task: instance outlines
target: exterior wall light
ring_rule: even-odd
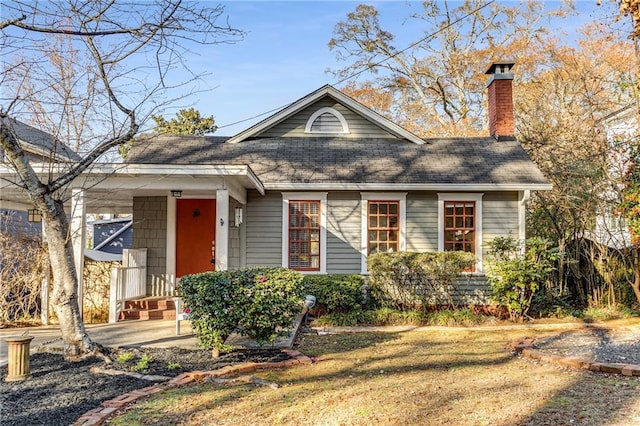
[[[235,221],[234,220],[235,227],[239,227],[241,225],[243,221],[243,211],[242,207],[235,207],[234,211],[234,215]]]

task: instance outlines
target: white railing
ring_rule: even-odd
[[[115,267],[111,269],[110,299],[109,306],[109,323],[116,323],[126,301],[146,296],[147,256],[147,248],[140,249],[123,249],[123,267]]]

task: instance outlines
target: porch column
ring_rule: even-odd
[[[78,302],[81,315],[83,311],[83,277],[84,255],[84,250],[86,243],[86,220],[85,191],[82,189],[73,189],[71,201],[71,216],[70,227],[74,256],[78,285]]]
[[[229,191],[226,189],[220,189],[216,191],[216,231],[215,238],[216,242],[215,253],[215,269],[221,271],[228,270],[228,263],[229,221]]]

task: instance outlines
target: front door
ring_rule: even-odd
[[[178,199],[176,213],[177,220],[176,227],[176,276],[180,277],[184,275],[214,270],[215,264],[215,235],[216,199]]]

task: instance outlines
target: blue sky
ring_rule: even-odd
[[[234,135],[267,116],[263,116],[230,127],[231,124],[288,104],[324,85],[336,83],[336,78],[325,72],[328,68],[335,69],[342,67],[328,47],[336,23],[344,19],[361,2],[343,1],[230,1],[222,3],[231,26],[247,31],[245,39],[239,43],[214,45],[198,52],[199,56],[191,59],[190,65],[197,70],[208,70],[211,74],[205,82],[212,91],[198,95],[194,106],[205,116],[214,115],[219,126],[218,135]],[[420,10],[420,2],[390,1],[366,2],[378,8],[383,27],[396,35],[396,47],[403,48],[424,34],[415,21],[409,23],[405,20],[407,16]],[[561,24],[568,37],[581,25],[597,16],[601,12],[595,7],[596,0],[576,1],[579,15]],[[166,110],[163,115],[170,117],[176,111]]]

